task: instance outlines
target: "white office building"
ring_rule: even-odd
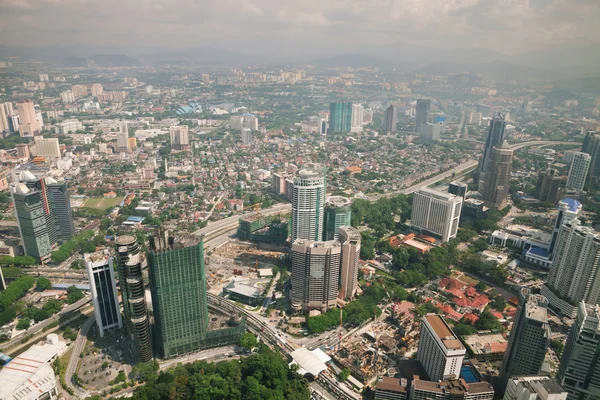
[[[462,196],[441,192],[428,188],[422,188],[414,194],[411,218],[411,226],[416,229],[439,236],[444,243],[455,237],[457,233],[463,200]]]
[[[503,400],[567,400],[567,393],[557,381],[547,376],[521,376],[517,377],[513,377],[508,380]]]
[[[250,145],[252,142],[252,133],[251,129],[247,128],[243,128],[241,131],[241,135],[243,144],[246,145]]]
[[[109,255],[108,250],[85,254],[84,257],[88,274],[92,296],[95,318],[101,338],[108,331],[122,328],[123,325],[118,298],[112,258]]]
[[[430,379],[434,382],[445,379],[458,379],[462,365],[466,350],[458,338],[450,328],[441,315],[429,314],[422,318],[420,338],[416,359],[421,362]]]
[[[362,132],[362,128],[364,115],[364,108],[362,105],[358,104],[353,104],[352,107],[351,131],[352,132]]]
[[[41,136],[35,136],[33,145],[30,149],[32,156],[40,156],[52,158],[61,157],[60,147],[58,138],[44,138]]]
[[[572,189],[578,192],[584,191],[583,190],[591,163],[591,157],[589,154],[581,152],[575,152],[572,159],[568,175],[566,186],[567,189]]]
[[[60,93],[61,101],[65,104],[73,103],[75,101],[75,97],[72,91],[70,90],[68,90]]]
[[[436,141],[440,139],[440,135],[441,127],[438,123],[423,123],[420,127],[420,138],[427,141]]]
[[[307,169],[298,170],[294,178],[292,204],[292,225],[291,240],[293,244],[296,239],[301,239],[317,241],[322,240],[325,199],[325,178],[323,173],[316,169]]]
[[[75,119],[70,119],[55,124],[55,134],[65,134],[74,133],[80,130],[84,130],[83,124],[79,121]]]

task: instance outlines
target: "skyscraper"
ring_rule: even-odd
[[[358,104],[353,104],[352,109],[351,131],[354,132],[362,132],[362,128],[364,112],[364,108],[362,105]]]
[[[582,146],[581,151],[590,155],[591,157],[590,167],[587,175],[591,178],[598,178],[600,175],[600,134],[591,131],[586,133]]]
[[[558,380],[568,393],[568,400],[600,400],[600,306],[588,304],[581,302],[578,307],[577,318],[571,329],[560,363],[558,374]]]
[[[123,326],[117,292],[112,259],[107,250],[84,254],[84,258],[89,279],[94,307],[94,313],[100,336],[103,337],[106,332],[115,329],[119,329]]]
[[[565,223],[574,219],[578,218],[582,210],[582,206],[580,202],[574,199],[569,198],[565,198],[559,202],[558,207],[558,213],[553,227],[553,231],[552,238],[549,250],[549,253],[553,253],[553,250],[555,246],[561,226]]]
[[[421,132],[421,125],[429,122],[429,113],[431,105],[431,101],[423,99],[418,99],[416,105],[416,112],[415,127],[414,131],[418,133]]]
[[[536,186],[534,194],[535,198],[542,202],[549,202],[555,204],[558,200],[562,193],[561,186],[563,182],[562,178],[559,174],[557,169],[549,168],[544,171],[539,172]]]
[[[420,338],[417,352],[416,359],[421,362],[431,381],[435,382],[444,379],[458,379],[462,365],[466,350],[458,338],[450,328],[442,316],[433,314],[428,314],[422,318]]]
[[[387,133],[392,132],[396,132],[397,120],[397,110],[392,103],[386,110],[385,112],[384,119],[384,131]]]
[[[486,172],[480,178],[480,191],[482,198],[486,206],[495,209],[500,209],[505,206],[509,192],[513,151],[507,141],[503,141],[502,143],[492,149],[490,159],[487,165]]]
[[[553,260],[546,284],[542,288],[542,294],[548,298],[552,307],[573,318],[575,317],[577,310],[575,305],[582,301],[591,304],[598,304],[600,300],[600,234],[591,227],[581,226],[579,219],[573,219],[561,225],[553,251]]]
[[[325,178],[322,172],[315,169],[302,169],[297,171],[294,180],[292,204],[292,227],[291,238],[292,244],[297,239],[320,241],[323,233],[323,223],[325,199]]]
[[[2,133],[9,130],[10,126],[9,127],[8,116],[4,103],[0,103],[0,133]]]
[[[41,190],[31,189],[24,183],[16,183],[11,186],[11,193],[22,243],[26,255],[33,257],[44,262],[50,260],[50,255],[56,245],[56,239],[53,230],[53,221],[49,221],[51,216],[43,198],[43,194]]]
[[[199,350],[203,344],[203,336],[208,328],[208,314],[203,242],[196,238],[170,237],[162,230],[157,235],[150,238],[150,249],[148,253],[148,260],[150,284],[157,336],[155,340],[162,356],[167,358],[180,354]]]
[[[348,226],[343,226],[339,228],[338,239],[341,243],[342,251],[340,274],[340,290],[339,297],[345,300],[353,300],[358,290],[358,274],[360,257],[361,235],[356,228]]]
[[[339,277],[342,254],[342,250],[340,242],[336,240],[322,242],[312,240],[298,239],[293,242],[291,256],[292,260],[291,273],[291,306],[295,311],[316,309],[324,312],[333,307],[337,304]]]
[[[351,226],[351,203],[348,198],[341,196],[330,196],[326,202],[324,212],[324,224],[323,241],[338,239],[338,229],[342,226]]]
[[[411,217],[411,224],[413,228],[439,236],[444,243],[456,236],[463,202],[463,197],[441,192],[428,188],[422,188],[414,193]]]
[[[454,195],[462,197],[463,199],[464,200],[468,191],[468,186],[466,183],[454,181],[449,184],[448,191],[449,194],[454,194]]]
[[[573,159],[571,163],[568,175],[566,186],[567,189],[572,189],[578,192],[582,192],[586,181],[591,162],[591,157],[589,154],[581,152],[577,152],[573,154]]]
[[[252,136],[252,132],[250,129],[246,128],[242,128],[241,132],[242,142],[245,145],[249,145],[251,144],[253,139]]]
[[[495,147],[502,143],[505,139],[505,133],[506,121],[502,115],[498,115],[493,117],[490,123],[488,132],[484,148],[484,152],[479,164],[477,178],[479,181],[484,180],[484,174],[486,173],[493,149]]]
[[[522,377],[514,377],[509,379],[504,395],[503,400],[567,400],[567,393],[557,381],[547,376],[524,376]]]
[[[42,126],[38,117],[36,113],[34,103],[30,100],[22,100],[17,103],[17,108],[20,118],[20,124],[19,131],[21,137],[30,137],[41,133]]]
[[[420,138],[426,141],[436,141],[440,139],[440,129],[441,129],[439,124],[429,123],[422,123],[419,128]]]
[[[142,271],[140,248],[135,237],[129,235],[119,236],[116,240],[116,255],[118,272],[125,319],[125,325],[132,342],[132,348],[134,356],[138,362],[146,362],[152,359],[152,348],[149,322]]]
[[[328,133],[347,133],[351,131],[352,123],[352,113],[353,107],[351,102],[335,102],[330,104],[329,128]]]
[[[126,131],[121,131],[116,134],[116,152],[119,153],[129,152],[130,150],[128,138],[128,132]]]
[[[190,151],[189,136],[189,128],[185,124],[181,126],[170,126],[170,132],[171,146],[173,150],[182,151]]]
[[[40,136],[36,136],[34,139],[34,143],[30,149],[33,156],[39,156],[51,158],[60,158],[61,156],[60,146],[58,138],[44,138]]]
[[[551,333],[548,322],[547,299],[540,295],[531,294],[530,289],[522,288],[520,293],[519,304],[510,334],[508,345],[500,372],[499,381],[496,390],[503,395],[509,378],[517,376],[538,375],[544,361],[547,349],[550,343]]]

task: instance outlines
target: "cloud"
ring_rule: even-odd
[[[483,47],[509,54],[566,44],[598,43],[600,39],[600,2],[595,0],[285,0],[73,0],[0,0],[0,32],[4,32],[4,42],[29,47],[88,43],[97,45],[156,46],[171,49],[208,46],[215,47],[250,46],[258,51],[291,54],[345,52],[361,52],[374,46],[383,46],[399,42],[436,48],[443,47],[454,48]]]

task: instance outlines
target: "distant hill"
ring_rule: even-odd
[[[413,71],[428,74],[466,73],[480,74],[484,76],[504,81],[511,80],[521,81],[542,80],[540,81],[555,79],[558,75],[549,71],[501,61],[493,61],[489,62],[481,63],[457,64],[448,63],[444,64],[433,64]]]
[[[358,53],[347,53],[316,59],[309,63],[321,67],[329,68],[347,66],[354,68],[371,67],[377,67],[383,69],[391,69],[397,66],[392,62],[385,58],[370,54]]]

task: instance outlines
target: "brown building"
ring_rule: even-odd
[[[562,187],[564,183],[562,178],[559,174],[558,170],[549,167],[547,170],[538,172],[538,178],[534,195],[535,198],[542,202],[549,202],[555,205],[562,197]]]
[[[500,209],[506,206],[509,189],[511,174],[511,167],[513,151],[505,139],[502,143],[492,149],[491,156],[486,171],[484,180],[481,184],[481,193],[485,206],[495,209]]]

